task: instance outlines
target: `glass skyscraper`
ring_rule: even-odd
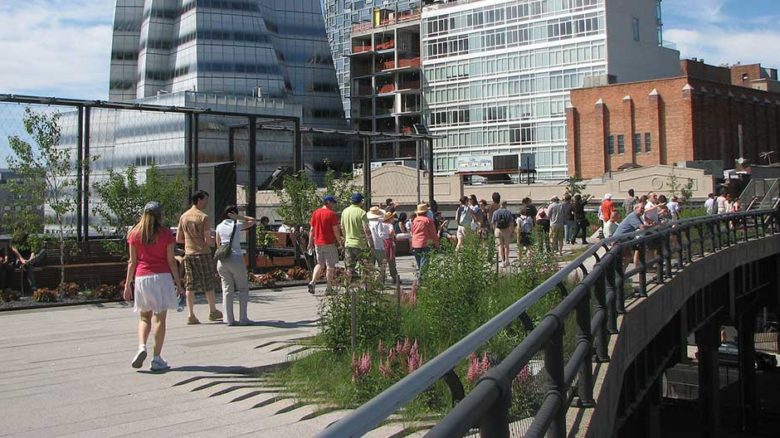
[[[446,136],[434,142],[436,174],[450,174],[458,170],[458,159],[505,154],[519,154],[521,166],[532,160],[540,178],[562,178],[567,176],[566,155],[565,110],[569,100],[569,90],[583,86],[588,78],[593,84],[632,81],[679,75],[679,53],[661,46],[660,0],[622,0],[615,2],[600,0],[465,0],[444,2],[424,7],[421,32],[423,57],[425,117],[432,133]]]
[[[349,56],[351,52],[350,40],[353,26],[359,26],[371,22],[374,9],[388,9],[400,12],[412,9],[419,9],[424,2],[420,0],[321,0],[329,42],[332,52],[334,66],[343,104],[344,114],[349,118],[351,114],[351,102],[350,63]]]
[[[207,105],[212,108],[238,112],[278,114],[300,116],[304,127],[345,129],[346,124],[319,0],[116,0],[109,91],[110,99],[183,105]],[[310,134],[303,137],[304,160],[312,165],[328,158],[332,162],[349,162],[352,153],[344,139],[321,134]],[[275,140],[281,135],[260,131],[258,138],[260,166],[267,172],[291,157],[291,148],[279,145]],[[227,160],[227,151],[217,133],[200,144],[204,158],[210,161]],[[183,124],[166,122],[164,130],[177,131],[177,157],[183,157]],[[160,162],[153,157],[136,160],[141,165]],[[156,128],[137,126],[138,132],[160,131]],[[207,127],[220,125],[218,118],[211,117]],[[127,143],[132,144],[133,132],[124,132]]]

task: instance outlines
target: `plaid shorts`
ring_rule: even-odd
[[[216,263],[211,254],[198,254],[194,255],[185,255],[184,259],[185,275],[185,289],[188,291],[199,291],[201,292],[210,291],[219,286],[219,278],[216,269]]]

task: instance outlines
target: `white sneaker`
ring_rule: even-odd
[[[165,360],[158,356],[158,357],[153,358],[151,362],[151,368],[150,366],[151,371],[162,371],[170,369],[170,367],[166,361]]]
[[[136,354],[131,364],[132,367],[137,369],[142,367],[143,363],[147,356],[146,346],[139,346],[138,352]]]

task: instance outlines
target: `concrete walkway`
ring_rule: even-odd
[[[163,355],[173,368],[169,372],[159,374],[148,372],[150,357],[141,371],[130,368],[130,362],[136,349],[136,314],[125,303],[7,312],[0,313],[0,417],[2,421],[0,436],[27,437],[109,437],[130,435],[152,437],[191,436],[235,436],[304,437],[313,435],[346,413],[342,411],[317,412],[318,407],[301,405],[259,381],[257,370],[283,363],[302,349],[294,340],[314,335],[317,330],[317,312],[324,286],[318,286],[318,297],[312,297],[303,286],[278,290],[253,290],[250,295],[249,315],[257,325],[246,327],[229,327],[221,323],[207,323],[207,305],[196,305],[196,313],[204,324],[188,327],[185,313],[170,312]],[[401,257],[398,271],[408,284],[415,273],[413,257]],[[387,436],[399,431],[398,425],[389,425],[372,432],[370,436]]]

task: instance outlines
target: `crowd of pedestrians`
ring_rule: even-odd
[[[448,224],[435,202],[418,204],[412,212],[400,212],[392,199],[366,209],[362,193],[352,193],[349,206],[338,215],[336,211],[337,198],[327,194],[310,218],[307,253],[317,259],[308,286],[308,292],[315,295],[317,283],[324,273],[326,280],[326,294],[332,293],[336,284],[336,268],[342,253],[348,281],[356,274],[359,265],[376,265],[382,284],[388,278],[395,284],[400,283],[396,260],[396,242],[406,239],[417,266],[416,283],[420,281],[431,253],[440,247],[442,239],[452,239],[457,250],[461,250],[471,236],[494,239],[500,266],[509,266],[511,242],[517,243],[517,258],[529,253],[536,242],[541,249],[563,255],[564,243],[585,245],[594,230],[586,210],[587,200],[581,194],[550,197],[550,202],[536,206],[528,196],[514,212],[497,191],[491,195],[491,205],[473,195],[461,197],[455,213],[455,233],[450,237]],[[208,192],[196,191],[191,198],[191,208],[181,215],[175,235],[162,225],[162,210],[158,202],[149,202],[144,208],[141,218],[128,235],[129,261],[123,298],[134,301],[134,308],[138,315],[138,349],[132,361],[133,368],[140,368],[146,359],[148,339],[153,332],[154,343],[151,370],[166,370],[168,365],[161,355],[165,334],[167,310],[187,307],[187,324],[200,324],[194,312],[195,293],[203,293],[208,303],[210,321],[222,321],[230,325],[252,325],[247,312],[249,288],[246,266],[240,244],[240,233],[256,225],[255,218],[241,215],[234,204],[225,209],[213,235],[206,209],[209,199]],[[637,197],[632,188],[622,205],[626,213],[623,219],[610,193],[605,194],[597,208],[599,237],[610,238],[679,219],[683,207],[678,196],[668,197],[651,192]],[[725,192],[717,196],[710,194],[704,204],[706,214],[720,214],[740,210],[739,201]],[[224,313],[217,309],[214,291],[216,287],[222,288]],[[177,242],[185,248],[183,258],[174,255]],[[257,226],[268,229],[268,218],[262,217]],[[240,309],[236,320],[233,307],[237,296]],[[35,255],[15,254],[21,260],[34,259]],[[215,246],[222,255],[215,261]]]

